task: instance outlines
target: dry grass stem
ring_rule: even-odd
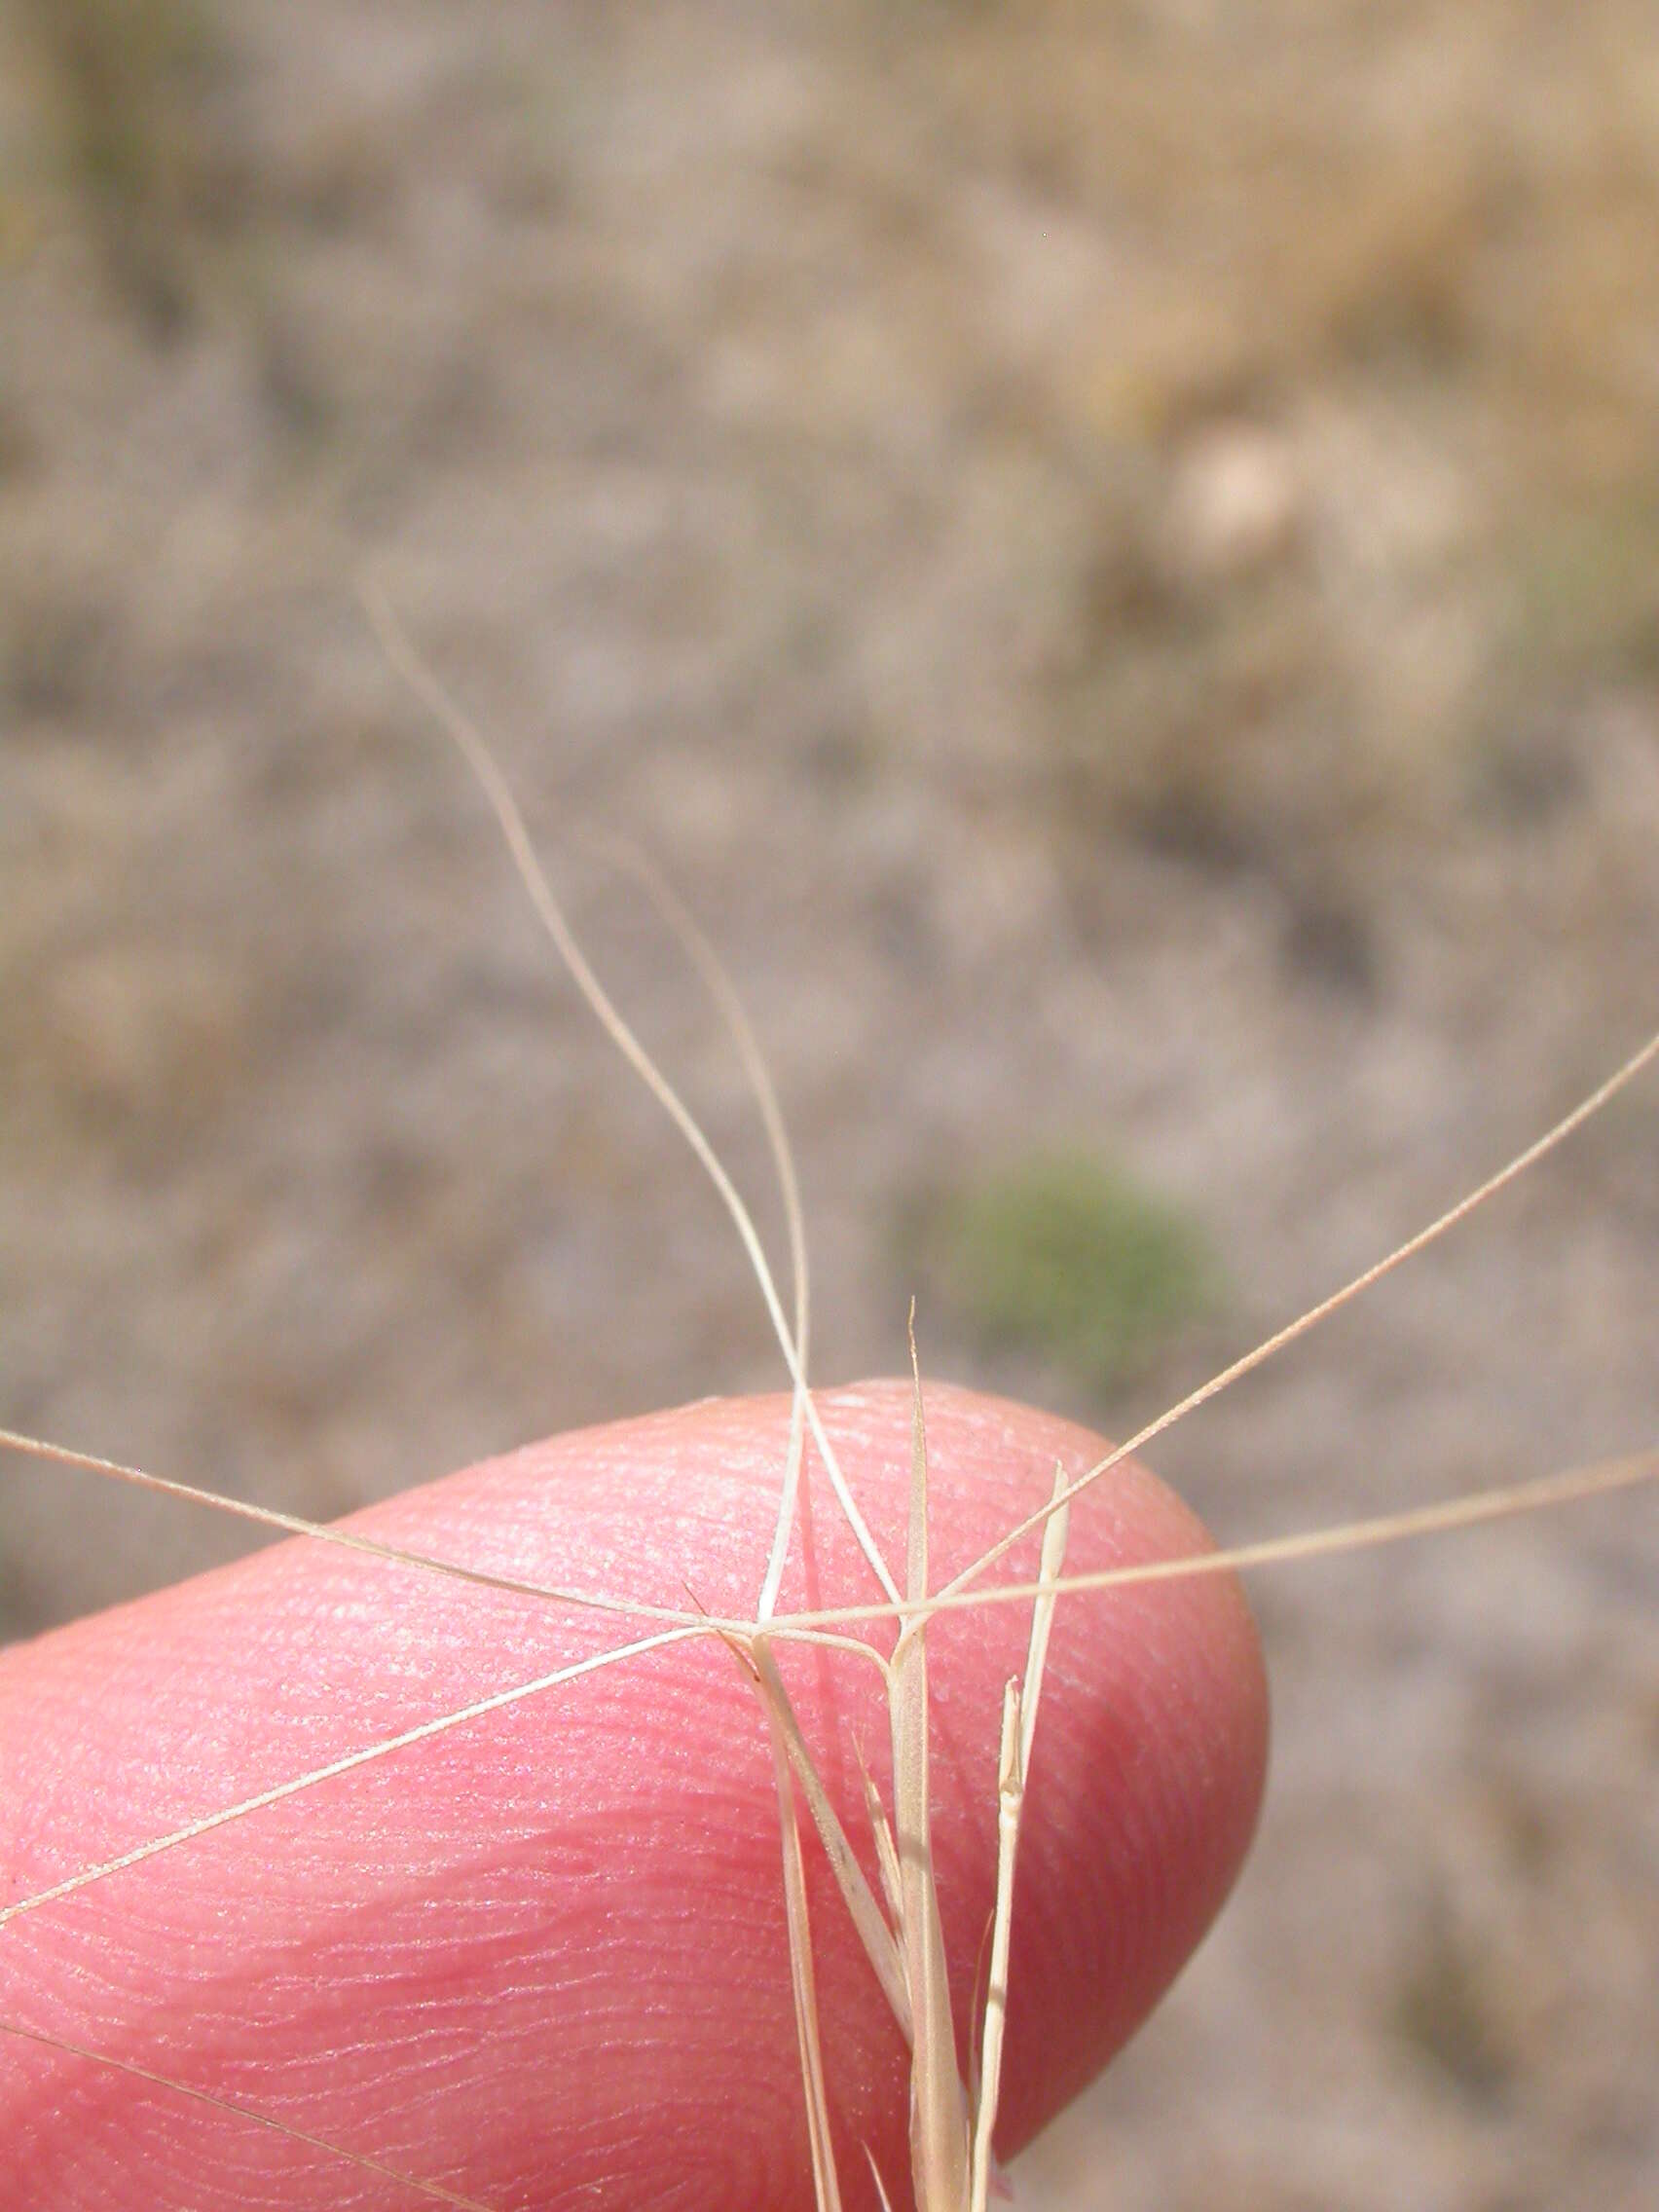
[[[757,1636],[749,1649],[775,1740],[780,1741],[802,1792],[856,1930],[906,2042],[912,2039],[912,2024],[903,1963],[891,1925],[874,1896],[813,1761],[766,1638]],[[887,1827],[883,1817],[878,1834]],[[881,1815],[877,1797],[874,1815]]]
[[[839,2212],[840,2194],[833,2149],[818,2010],[808,1902],[798,1820],[787,1751],[775,1720],[769,1732],[779,1811],[792,1985],[815,2190],[820,2212]]]
[[[515,796],[484,738],[417,653],[377,584],[366,580],[361,589],[363,604],[391,666],[433,715],[460,751],[497,819],[514,867],[544,929],[579,991],[621,1054],[676,1124],[719,1196],[742,1243],[762,1297],[794,1388],[802,1394],[806,1417],[840,1507],[878,1581],[896,1603],[900,1596],[839,1467],[838,1459],[811,1402],[794,1340],[781,1305],[773,1274],[751,1215],[703,1130],[610,999],[575,939],[538,859]]]
[[[765,1716],[777,1803],[793,1996],[813,2175],[820,2212],[839,2212],[831,2067],[818,2007],[801,1807],[803,1801],[868,1963],[910,2047],[911,2185],[919,2212],[984,2212],[992,2188],[1018,1844],[1050,1641],[1059,1600],[1212,1573],[1249,1570],[1441,1533],[1615,1492],[1659,1476],[1659,1453],[1650,1450],[1427,1507],[1187,1556],[1066,1577],[1063,1567],[1071,1502],[1114,1467],[1296,1341],[1441,1236],[1555,1149],[1659,1057],[1659,1033],[1522,1153],[1394,1250],[1258,1345],[1074,1479],[1057,1465],[1051,1496],[937,1592],[930,1588],[927,1429],[911,1308],[912,1440],[903,1592],[863,1517],[815,1407],[808,1382],[809,1276],[798,1182],[775,1088],[746,1015],[713,949],[651,867],[627,849],[608,849],[644,888],[714,1000],[757,1105],[779,1185],[790,1251],[793,1313],[787,1316],[754,1218],[698,1123],[614,1005],[582,952],[540,866],[517,803],[488,745],[417,654],[377,586],[364,586],[364,604],[390,663],[447,730],[484,793],[545,932],[607,1033],[679,1128],[719,1194],[747,1255],[791,1379],[793,1398],[776,1522],[752,1618],[723,1617],[476,1570],[3,1429],[0,1446],[411,1569],[449,1576],[538,1604],[588,1609],[651,1624],[650,1632],[380,1740],[0,1907],[0,1927],[341,1776],[611,1666],[696,1637],[720,1637],[752,1680]],[[1032,1608],[1023,1675],[1006,1684],[997,1768],[998,1852],[984,2009],[971,2089],[960,2076],[933,1848],[927,1626],[936,1614],[1014,1602]],[[892,1809],[859,1757],[880,1896],[844,1827],[789,1695],[775,1648],[786,1641],[830,1646],[877,1666],[887,1694],[892,1764]],[[809,1433],[845,1522],[882,1594],[880,1601],[780,1613],[777,1603],[794,1535]],[[473,2199],[139,2066],[10,2022],[0,2029],[222,2110],[464,2212],[491,2212]],[[988,1586],[985,1572],[1024,1536],[1042,1531],[1036,1580]],[[890,1653],[861,1634],[893,1623]],[[890,2212],[893,2193],[877,2171],[876,2192]]]
[[[1066,1598],[1215,1574],[1246,1572],[1440,1535],[1583,1502],[1659,1479],[1659,1448],[1621,1456],[1514,1484],[1472,1492],[1426,1506],[1198,1553],[1061,1577],[1052,1586],[1053,1598]],[[1044,1594],[1040,1580],[942,1594],[915,1606],[853,1605],[779,1617],[772,1625],[774,1635],[849,1629],[898,1613],[912,1620],[996,1604],[1028,1604]]]
[[[1073,1498],[1193,1412],[1263,1365],[1451,1231],[1562,1144],[1659,1058],[1659,1032],[1654,1033],[1596,1088],[1528,1147],[1424,1227],[1353,1278],[1218,1373],[1109,1453],[1070,1485],[1065,1496]],[[954,1595],[974,1581],[1054,1510],[1051,1505],[1025,1518],[952,1581],[944,1595]]]
[[[955,2044],[932,1852],[925,1619],[905,1619],[894,1649],[890,1697],[895,1828],[903,1907],[901,1929],[913,2023],[911,2068],[911,2160],[918,2212],[954,2212],[965,2202],[968,2179],[967,2117],[955,2058]],[[928,1590],[927,1455],[925,1423],[912,1311],[909,1343],[914,1385],[906,1578],[907,1596],[912,1606],[926,1602]]]
[[[971,2212],[985,2212],[994,2163],[992,2141],[996,2119],[1005,2025],[1008,1968],[1019,1812],[1023,1796],[1021,1690],[1016,1678],[1006,1684],[1000,1742],[998,1794],[999,1805],[997,1881],[971,2162]]]

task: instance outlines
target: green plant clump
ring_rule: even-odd
[[[87,196],[112,275],[157,334],[172,333],[189,317],[200,237],[225,216],[234,179],[231,166],[208,127],[206,106],[220,60],[218,44],[197,0],[28,0],[27,15],[48,62],[68,168]]]
[[[1011,1165],[940,1200],[929,1237],[945,1296],[984,1342],[1031,1348],[1053,1358],[1097,1391],[1107,1391],[1136,1377],[1181,1331],[1214,1308],[1218,1273],[1203,1234],[1188,1216],[1095,1158],[1054,1153]]]

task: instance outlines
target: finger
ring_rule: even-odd
[[[586,1677],[336,1778],[17,1920],[0,1932],[0,2016],[265,2115],[493,2207],[808,2208],[813,2200],[793,2030],[771,1765],[756,1695],[726,1649],[704,1639]],[[629,1639],[639,1625],[459,1584],[302,1541],[41,1640],[0,1658],[0,1839],[7,1897],[23,1895],[421,1721]],[[1254,1633],[1235,1584],[1210,1576],[1063,1603],[1053,1637],[1018,1869],[1000,2149],[1009,2156],[1093,2074],[1157,2000],[1216,1912],[1248,1845],[1263,1779],[1267,1707]],[[778,1398],[714,1403],[552,1441],[394,1500],[351,1524],[389,1542],[534,1579],[750,1613],[769,1545],[790,1409]],[[0,2202],[46,2212],[418,2206],[411,2189],[109,2065],[0,2037]],[[995,1881],[997,1728],[1004,1680],[1021,1666],[1027,1618],[1013,1606],[939,1617],[929,1631],[938,1871],[962,2049]],[[812,1906],[830,2089],[847,2204],[873,2203],[866,2147],[898,2204],[908,2202],[904,2048],[815,1846]],[[1098,1439],[1006,1403],[935,1387],[928,1398],[935,1587],[1048,1494],[1056,1458],[1075,1474],[1099,1455]],[[787,1651],[791,1696],[852,1835],[865,1835],[859,1754],[885,1785],[887,1722],[876,1671],[842,1655]],[[879,1541],[903,1560],[909,1386],[884,1382],[822,1396],[822,1416]],[[1175,1498],[1126,1464],[1076,1509],[1070,1565],[1087,1567],[1191,1551],[1205,1539]],[[816,1467],[783,1607],[877,1596]]]

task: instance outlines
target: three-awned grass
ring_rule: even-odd
[[[543,871],[513,793],[487,744],[418,657],[379,589],[368,583],[364,603],[389,659],[448,728],[492,805],[521,877],[549,935],[602,1023],[686,1136],[727,1207],[756,1275],[793,1382],[792,1415],[777,1526],[752,1634],[721,1633],[754,1679],[765,1711],[778,1800],[793,1993],[819,2212],[838,2212],[841,2199],[815,1988],[809,1909],[795,1788],[798,1781],[857,1932],[910,2049],[910,2172],[918,2212],[982,2212],[990,2191],[1014,1871],[1023,1785],[1067,1524],[1064,1470],[1056,1469],[1053,1511],[1046,1526],[1025,1675],[1008,1685],[1000,1771],[998,1899],[978,2079],[970,2093],[960,2080],[932,1847],[925,1612],[901,1619],[892,1655],[880,1665],[890,1716],[894,1805],[890,1821],[866,1776],[872,1834],[886,1893],[886,1912],[877,1904],[818,1773],[769,1649],[768,1629],[793,1531],[805,1435],[809,1427],[850,1529],[881,1587],[898,1604],[896,1582],[852,1496],[808,1391],[805,1355],[811,1304],[803,1224],[791,1152],[764,1059],[717,959],[686,917],[645,870],[644,885],[712,989],[762,1111],[785,1203],[795,1308],[792,1336],[753,1219],[694,1119],[614,1007],[574,940]],[[915,1609],[929,1603],[926,1429],[912,1315],[910,1343],[914,1396],[903,1603]]]
[[[575,940],[540,866],[519,808],[487,746],[418,657],[376,590],[365,601],[389,660],[448,729],[488,799],[541,923],[605,1029],[679,1127],[719,1194],[750,1260],[793,1383],[792,1413],[775,1532],[753,1619],[638,1604],[622,1594],[556,1588],[481,1572],[210,1493],[71,1450],[0,1430],[6,1446],[238,1513],[259,1524],[354,1549],[395,1568],[443,1573],[556,1603],[634,1617],[646,1634],[373,1744],[0,1907],[0,1926],[323,1782],[653,1648],[700,1636],[720,1637],[756,1686],[772,1749],[794,2010],[815,2190],[822,2212],[842,2202],[833,2141],[833,2052],[826,2052],[816,1998],[801,1805],[820,1840],[866,1956],[910,2050],[911,2183],[919,2212],[982,2212],[996,2180],[993,2151],[1018,1834],[1051,1624],[1060,1596],[1282,1562],[1449,1530],[1612,1490],[1659,1473],[1652,1452],[1367,1523],[1066,1578],[1061,1571],[1070,1501],[1179,1419],[1288,1346],[1526,1171],[1659,1056],[1658,1034],[1554,1127],[1418,1235],[1231,1365],[1071,1482],[1057,1469],[1052,1496],[938,1592],[929,1588],[926,1428],[912,1330],[914,1411],[903,1590],[874,1543],[807,1387],[810,1290],[798,1190],[775,1090],[736,996],[706,940],[645,865],[622,855],[709,989],[756,1096],[779,1179],[790,1245],[793,1311],[788,1317],[752,1216],[698,1124],[610,1000]],[[937,1611],[1014,1602],[1032,1608],[1025,1669],[1006,1686],[995,1774],[998,1802],[998,1869],[977,2061],[964,2083],[958,2071],[930,1832],[927,1624]],[[834,1809],[785,1688],[774,1646],[798,1640],[852,1651],[879,1668],[887,1696],[892,1751],[892,1810],[864,1777],[879,1898]],[[808,1433],[880,1593],[880,1600],[781,1616],[776,1602],[793,1532]],[[490,2212],[473,2198],[74,2042],[1,2022],[0,2027],[235,2113],[437,2201]],[[1040,1527],[1043,1550],[1035,1581],[982,1588],[985,1570]],[[886,1655],[856,1633],[883,1620],[897,1624]],[[876,2174],[878,2193],[891,2205],[890,2178]]]

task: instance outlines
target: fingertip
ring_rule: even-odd
[[[1,2009],[493,2202],[810,2206],[770,1766],[757,1703],[725,1651],[702,1641],[589,1677],[312,1791],[16,1923],[0,1962]],[[630,1626],[397,1570],[319,1545],[286,1546],[11,1656],[0,1674],[0,1737],[26,1773],[51,1723],[51,1788],[8,1802],[8,1854],[24,1889],[422,1720],[625,1639]],[[1063,1601],[1056,1620],[1020,1854],[1001,2146],[1011,2154],[1090,2076],[1155,2002],[1215,1912],[1245,1852],[1262,1788],[1267,1704],[1253,1628],[1235,1584],[1210,1575]],[[718,1402],[556,1440],[393,1501],[355,1524],[388,1541],[504,1572],[683,1605],[687,1574],[711,1610],[749,1610],[770,1543],[790,1407],[779,1398]],[[96,2068],[35,2061],[1,2080],[0,2175],[6,2201],[68,2212],[144,2202],[212,2212],[336,2203],[343,2176],[314,2156]],[[996,1745],[1003,1681],[1024,1662],[1023,1607],[940,1615],[930,1630],[937,1860],[963,2063],[996,1858]],[[939,1386],[928,1390],[935,1588],[1047,1497],[1056,1459],[1077,1475],[1103,1452],[1099,1438],[1007,1403]],[[815,1950],[847,2204],[873,2203],[863,2145],[903,2201],[907,2102],[903,2048],[825,1866],[814,1857]],[[855,1745],[884,1777],[885,1707],[870,1666],[798,1651],[788,1662],[803,1723],[852,1835],[866,1835]],[[890,1558],[903,1558],[911,1390],[902,1382],[823,1394],[819,1405],[849,1480]],[[1121,1466],[1078,1503],[1070,1567],[1183,1556],[1205,1541],[1192,1516],[1143,1470]],[[786,1608],[870,1597],[872,1582],[817,1468],[781,1602]],[[1033,1542],[1007,1564],[1030,1573]]]

